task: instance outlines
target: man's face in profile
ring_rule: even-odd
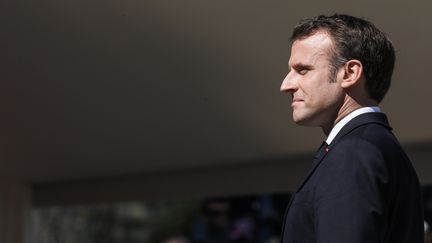
[[[330,61],[332,56],[333,44],[329,35],[324,31],[318,31],[313,34],[305,38],[295,40],[292,45],[291,54],[288,65],[289,67],[289,72],[283,81],[281,87],[281,91],[290,93],[292,96],[293,119],[296,124],[311,126],[324,126],[328,124],[337,111],[343,101],[343,90],[340,85],[339,79],[337,74],[333,78],[331,74]]]

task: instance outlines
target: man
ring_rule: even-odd
[[[388,38],[370,22],[355,17],[343,15],[319,16],[302,22],[293,30],[291,55],[288,63],[289,71],[281,86],[281,90],[292,96],[293,119],[295,123],[307,126],[318,126],[322,128],[327,138],[319,150],[314,160],[311,172],[293,196],[288,206],[284,221],[282,237],[282,243],[300,242],[356,243],[394,242],[423,243],[423,213],[419,183],[415,172],[410,162],[392,133],[386,117],[378,107],[389,88],[395,60],[394,48]]]

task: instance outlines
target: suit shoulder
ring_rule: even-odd
[[[345,139],[357,139],[365,141],[363,142],[368,142],[378,146],[381,144],[391,144],[395,146],[399,144],[397,139],[389,129],[379,124],[372,123],[370,124],[366,124],[358,127],[354,129],[349,133],[345,137]]]
[[[386,127],[382,125],[375,123],[369,123],[357,127],[353,129],[348,133],[343,136],[333,147],[338,150],[340,149],[344,150],[348,146],[355,146],[356,150],[361,150],[366,151],[369,153],[373,153],[375,152],[381,154],[386,158],[393,155],[398,155],[394,158],[401,158],[404,160],[408,160],[408,159],[403,149],[398,140],[390,130]]]

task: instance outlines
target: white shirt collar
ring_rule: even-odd
[[[356,110],[352,112],[346,116],[341,120],[333,127],[326,140],[326,144],[330,144],[343,127],[350,121],[354,118],[362,114],[370,112],[381,112],[380,108],[376,106],[372,107],[363,107]]]

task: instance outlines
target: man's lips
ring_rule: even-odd
[[[292,102],[291,106],[292,105],[293,106],[297,103],[303,102],[303,100],[301,99],[293,99]]]

